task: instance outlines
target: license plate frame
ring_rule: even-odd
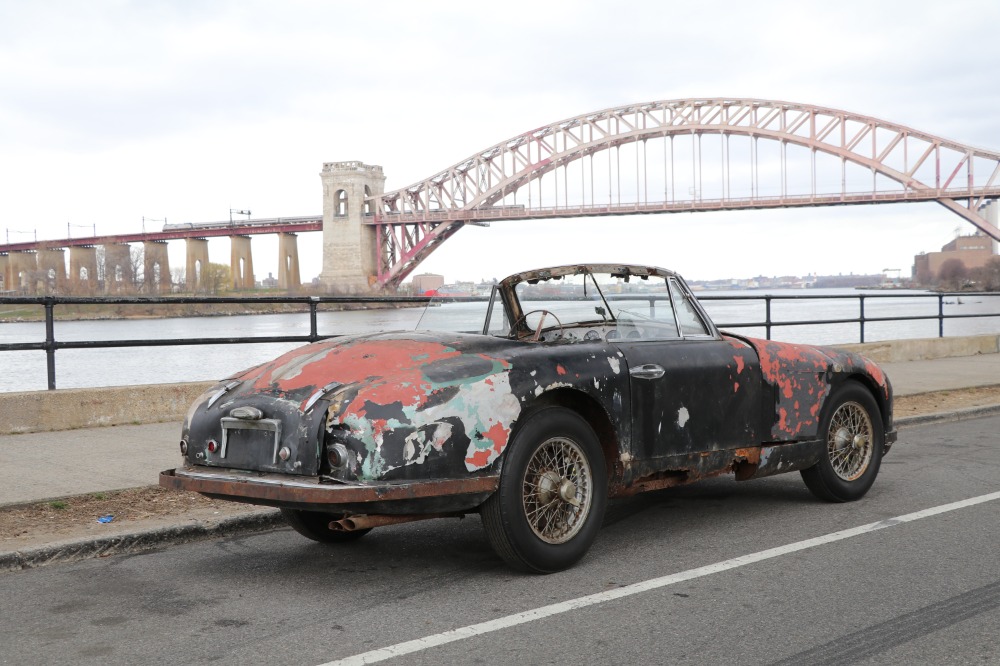
[[[230,431],[247,430],[267,431],[273,433],[273,441],[271,465],[277,465],[281,438],[282,425],[280,420],[272,419],[244,420],[233,417],[223,417],[221,421],[222,431],[222,440],[220,448],[220,458],[225,460],[230,442]]]

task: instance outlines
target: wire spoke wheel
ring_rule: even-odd
[[[514,568],[535,573],[550,573],[568,568],[584,556],[599,531],[607,501],[608,488],[606,460],[599,441],[593,429],[580,414],[561,406],[546,406],[529,413],[504,451],[499,487],[482,505],[480,512],[486,533],[495,551]]]
[[[543,541],[553,544],[563,543],[574,537],[583,525],[590,509],[593,492],[593,474],[585,453],[575,441],[561,437],[554,437],[542,443],[528,462],[523,479],[522,501],[525,515],[532,530]]]
[[[848,402],[841,405],[833,414],[827,436],[828,453],[834,472],[845,481],[853,481],[859,478],[867,469],[872,457],[873,445],[873,426],[868,414],[857,402]]]
[[[802,477],[810,491],[818,498],[833,502],[847,502],[859,499],[867,493],[878,473],[884,448],[885,429],[879,407],[868,388],[854,381],[848,381],[836,388],[827,401],[819,430],[820,459],[812,466],[801,471]]]

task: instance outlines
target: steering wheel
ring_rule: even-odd
[[[539,322],[533,334],[522,335],[518,335],[518,340],[524,340],[530,337],[530,342],[537,342],[543,329],[545,320],[547,316],[551,316],[556,322],[559,332],[559,337],[562,337],[563,326],[555,313],[545,309],[536,309],[528,312],[522,315],[515,323],[512,330],[516,331],[522,322],[527,323],[526,320],[530,315],[537,313],[541,315]]]

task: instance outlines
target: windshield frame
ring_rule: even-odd
[[[614,312],[593,275],[605,273],[628,280],[633,277],[648,279],[654,277],[666,280],[675,280],[695,309],[708,330],[708,335],[688,336],[682,337],[721,338],[719,331],[681,276],[673,271],[657,267],[637,265],[613,264],[576,264],[539,269],[517,273],[506,278],[494,287],[494,294],[491,299],[495,298],[496,292],[500,293],[509,321],[514,323],[507,336],[516,339],[531,332],[523,318],[525,314],[516,290],[517,285],[525,282],[532,284],[569,275],[588,274],[590,283],[597,289],[606,311],[608,321],[615,321]],[[490,323],[489,316],[484,324],[484,332],[488,331]],[[491,302],[490,313],[493,311]]]

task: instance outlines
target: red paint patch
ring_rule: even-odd
[[[508,439],[509,431],[499,423],[495,423],[491,428],[481,435],[482,439],[492,442],[492,446],[485,449],[478,449],[470,456],[466,460],[467,465],[477,469],[484,467],[488,464],[493,454],[499,455],[502,451]]]
[[[399,402],[405,405],[421,404],[431,389],[431,384],[423,375],[421,370],[424,365],[444,359],[460,356],[461,352],[442,344],[405,340],[363,340],[346,343],[331,341],[294,350],[261,367],[253,388],[257,390],[274,390],[289,392],[304,388],[324,386],[334,380],[343,384],[362,382],[366,384],[364,398],[378,404],[388,404]]]
[[[556,369],[558,375],[565,375],[567,371],[566,370],[563,366],[557,364]]]
[[[776,440],[795,438],[806,428],[814,424],[817,411],[828,390],[826,372],[834,362],[834,357],[825,350],[811,346],[762,340],[751,339],[758,353],[763,378],[777,389],[778,399],[771,435]]]

